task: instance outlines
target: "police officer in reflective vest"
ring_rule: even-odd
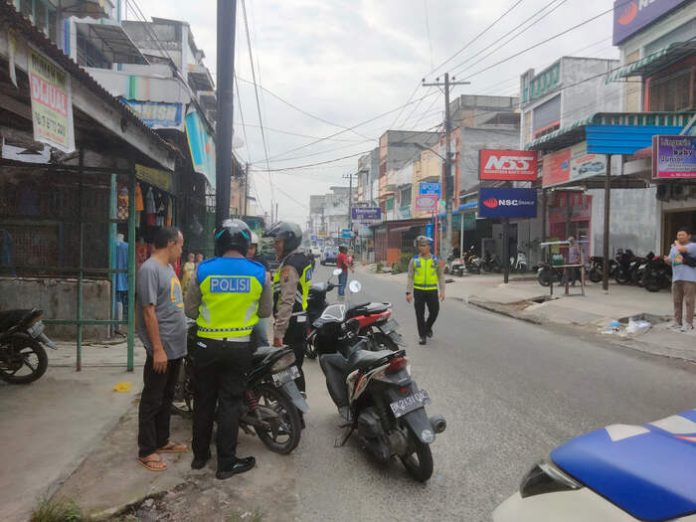
[[[276,256],[280,264],[274,275],[273,281],[274,303],[274,346],[281,346],[285,344],[293,349],[301,376],[297,381],[298,388],[305,392],[305,380],[302,368],[304,357],[304,346],[306,330],[306,311],[313,266],[312,259],[299,248],[302,240],[302,232],[298,224],[287,222],[278,222],[265,235],[275,239]]]
[[[213,425],[217,405],[217,479],[224,479],[249,470],[255,465],[255,457],[237,458],[236,449],[243,395],[246,385],[246,374],[252,364],[252,354],[256,347],[252,340],[252,331],[260,317],[269,317],[272,310],[272,288],[269,275],[262,265],[245,257],[251,240],[251,231],[245,223],[238,219],[227,219],[215,233],[216,257],[201,263],[198,267],[185,301],[186,315],[197,320],[197,337],[195,349],[192,353],[195,385],[194,391],[193,446],[194,457],[191,466],[194,470],[203,468],[209,459]]]
[[[439,301],[445,301],[445,284],[442,266],[439,259],[431,254],[432,240],[425,236],[417,236],[415,243],[419,254],[411,259],[408,266],[408,279],[406,297],[408,303],[414,302],[420,344],[425,346],[427,337],[433,337],[432,329],[439,312]],[[429,318],[425,319],[425,309],[427,305]]]

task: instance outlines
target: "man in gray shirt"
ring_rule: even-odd
[[[154,237],[154,251],[151,257],[143,263],[138,272],[136,294],[138,333],[148,355],[144,368],[144,386],[139,407],[138,460],[143,466],[152,471],[163,471],[168,467],[159,453],[179,453],[187,451],[186,445],[169,441],[171,405],[182,360],[186,353],[186,322],[182,289],[178,278],[171,265],[181,257],[184,239],[180,231],[173,226],[157,230]]]
[[[685,254],[696,259],[696,243],[691,242],[691,235],[688,229],[681,227],[677,233],[676,240],[671,247],[669,255],[665,257],[665,262],[671,264],[673,272],[672,281],[672,291],[674,307],[674,322],[671,328],[683,331],[694,331],[693,321],[696,296],[696,268],[686,263],[684,258]],[[684,304],[686,317],[684,322],[682,321]]]

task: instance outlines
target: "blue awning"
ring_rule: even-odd
[[[474,210],[478,208],[478,201],[474,201],[465,203],[459,205],[458,209],[454,210],[452,214],[454,215],[458,215],[463,212],[469,210]],[[438,217],[442,218],[446,217],[446,213],[440,213]]]

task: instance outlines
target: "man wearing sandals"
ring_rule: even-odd
[[[147,352],[143,375],[144,384],[139,409],[139,426],[138,439],[139,453],[138,462],[151,471],[164,471],[167,467],[160,453],[181,453],[187,451],[186,445],[169,440],[171,407],[176,383],[182,360],[186,353],[186,323],[183,296],[180,282],[172,266],[181,257],[184,239],[177,227],[165,227],[156,231],[154,237],[154,251],[151,257],[141,265],[137,275],[137,294],[138,334]]]

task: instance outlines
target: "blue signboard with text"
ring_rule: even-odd
[[[341,238],[344,239],[349,239],[352,237],[352,233],[351,229],[343,228],[345,229],[341,229]]]
[[[439,182],[419,182],[419,195],[436,195],[439,197],[441,194],[441,188]]]
[[[532,218],[537,216],[537,200],[536,189],[512,188],[481,188],[479,192],[479,216],[486,218]]]
[[[377,221],[381,220],[381,209],[378,207],[355,207],[351,209],[352,211],[352,220],[367,221]]]

